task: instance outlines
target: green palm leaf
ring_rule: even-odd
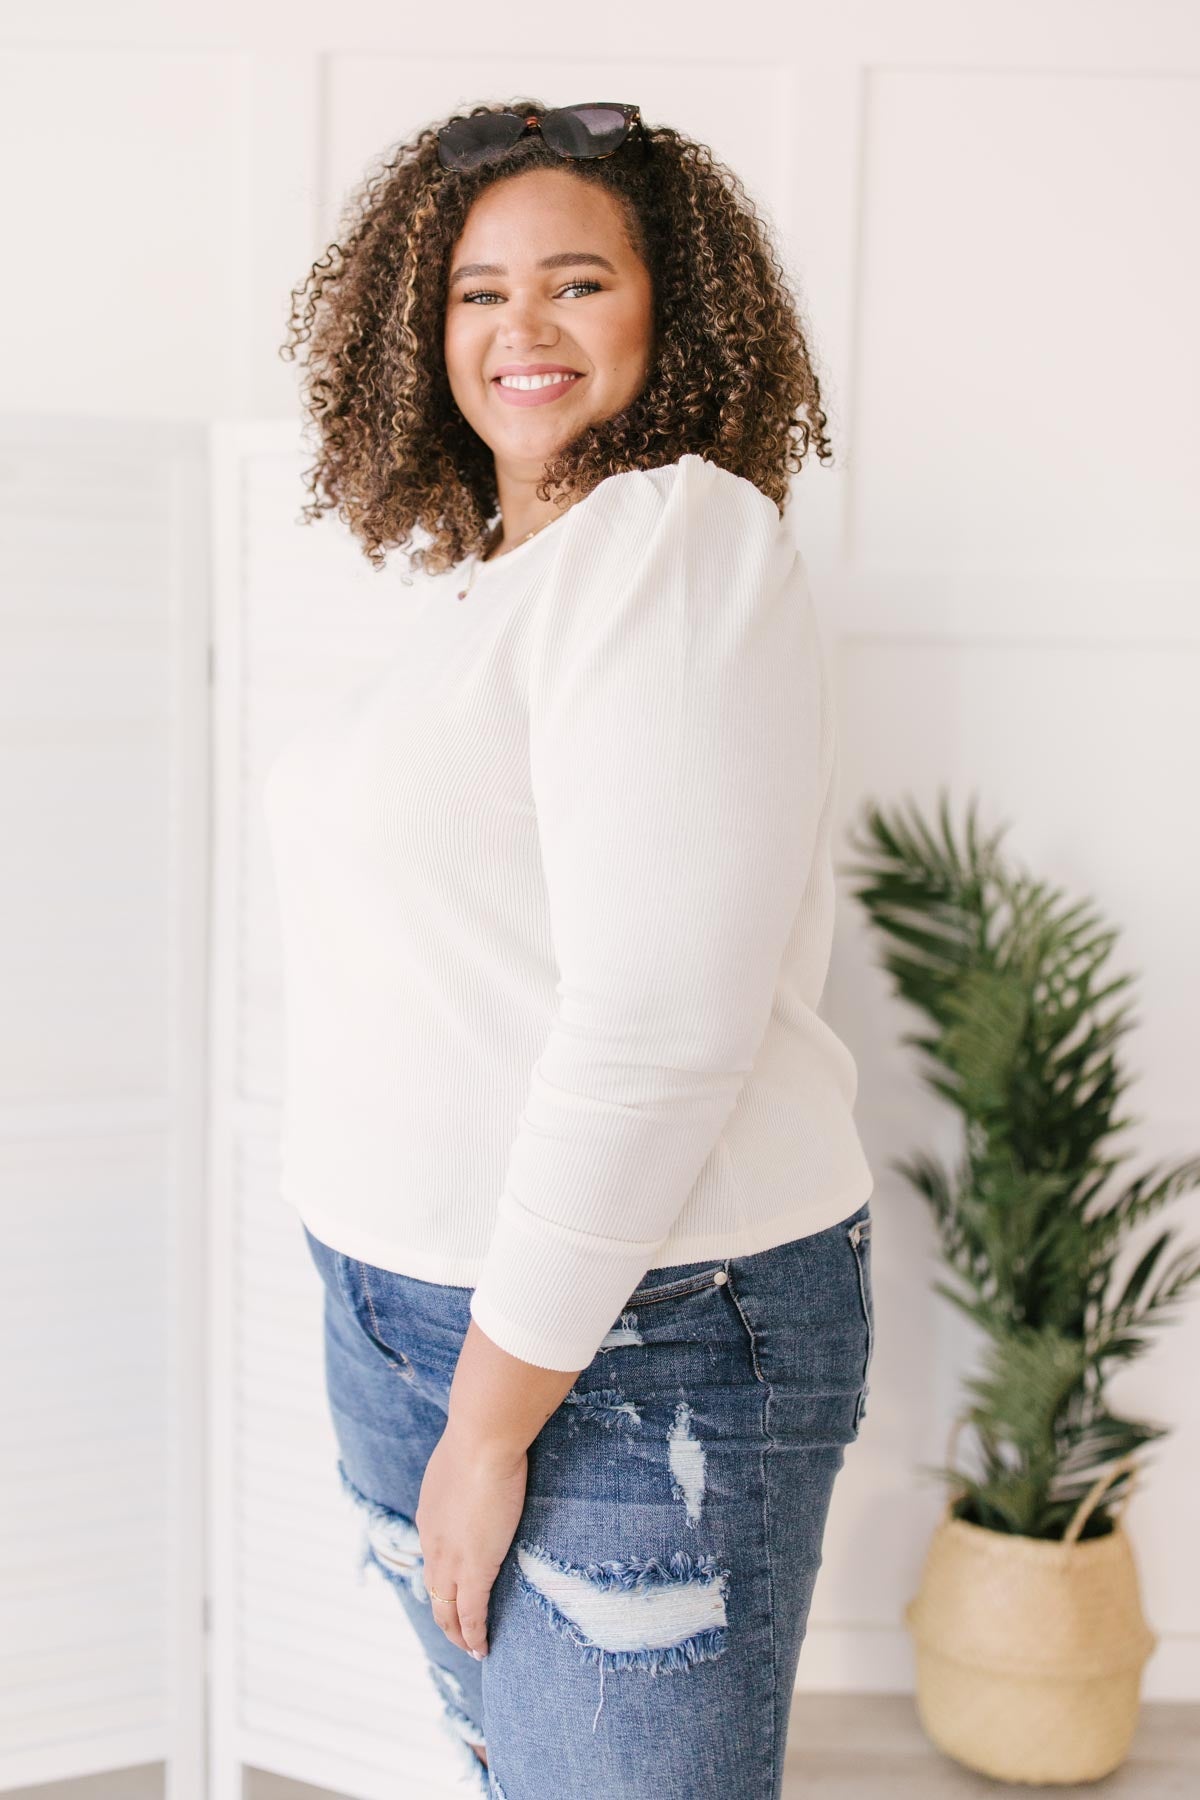
[[[956,1489],[958,1514],[996,1530],[1059,1538],[1097,1475],[1166,1434],[1166,1424],[1121,1418],[1106,1407],[1104,1385],[1110,1371],[1146,1352],[1158,1327],[1176,1316],[1200,1275],[1200,1247],[1177,1245],[1173,1226],[1133,1250],[1132,1268],[1118,1278],[1117,1269],[1142,1226],[1184,1191],[1200,1186],[1200,1157],[1137,1175],[1114,1197],[1105,1197],[1123,1158],[1110,1153],[1111,1141],[1138,1121],[1116,1111],[1130,1083],[1118,1064],[1119,1041],[1133,1027],[1132,1002],[1114,1003],[1134,979],[1106,969],[1118,936],[1091,904],[1008,866],[999,849],[1006,826],[990,835],[979,830],[977,797],[969,798],[964,831],[956,835],[944,789],[929,822],[911,800],[888,811],[868,802],[850,836],[860,861],[842,867],[883,942],[882,965],[922,1022],[899,1040],[922,1054],[922,1076],[964,1119],[963,1152],[953,1169],[918,1151],[890,1165],[927,1200],[948,1277],[933,1288],[982,1332],[981,1367],[965,1381],[977,1469],[929,1469]],[[1129,1476],[1118,1476],[1084,1528],[1089,1537],[1112,1527],[1108,1513],[1128,1489]]]

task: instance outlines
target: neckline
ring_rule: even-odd
[[[527,552],[531,552],[540,539],[551,537],[556,527],[561,525],[582,502],[578,500],[527,539],[493,560],[480,560],[478,553],[473,553],[468,562],[474,564],[475,573],[472,580],[477,583],[496,570],[501,570],[512,561],[520,558]]]
[[[459,565],[456,573],[460,580],[464,576],[471,581],[471,591],[475,591],[481,582],[494,578],[495,571],[503,571],[510,562],[531,555],[542,540],[554,538],[555,532],[581,508],[585,508],[590,500],[612,482],[652,472],[638,469],[617,471],[604,478],[584,496],[570,505],[557,517],[535,534],[494,561],[481,561],[475,551]],[[676,467],[682,461],[703,459],[686,452],[683,457],[663,467]]]

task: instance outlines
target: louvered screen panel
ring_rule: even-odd
[[[400,1601],[375,1571],[359,1571],[359,1524],[335,1477],[336,1447],[325,1401],[320,1286],[295,1215],[277,1195],[282,1003],[275,895],[261,808],[261,784],[270,759],[288,735],[372,669],[399,641],[406,597],[395,563],[376,576],[336,521],[301,525],[303,453],[290,426],[222,426],[214,431],[217,563],[216,728],[217,743],[213,1265],[216,1284],[213,1435],[213,1771],[215,1800],[233,1800],[248,1764],[369,1800],[395,1800],[398,1793],[430,1800],[472,1792],[438,1719],[440,1708]]]
[[[203,1702],[202,1545],[199,1508],[203,1422],[197,1245],[202,1245],[204,830],[207,454],[202,430],[150,424],[10,417],[0,421],[0,995],[0,1337],[2,1461],[0,1504],[0,1789],[164,1759],[174,1800],[201,1794]]]

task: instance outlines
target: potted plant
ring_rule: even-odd
[[[903,1036],[931,1059],[924,1078],[965,1118],[964,1146],[953,1169],[922,1153],[890,1164],[926,1198],[949,1277],[934,1286],[982,1332],[981,1367],[965,1386],[970,1401],[956,1426],[946,1464],[930,1471],[952,1489],[905,1618],[916,1649],[918,1714],[931,1741],[960,1763],[1001,1780],[1043,1784],[1096,1780],[1124,1760],[1136,1725],[1143,1665],[1157,1641],[1143,1617],[1134,1556],[1121,1517],[1141,1465],[1140,1452],[1170,1428],[1116,1413],[1105,1396],[1109,1378],[1144,1352],[1200,1273],[1200,1246],[1180,1247],[1167,1226],[1118,1274],[1129,1235],[1200,1178],[1200,1158],[1138,1175],[1114,1192],[1108,1184],[1123,1158],[1106,1154],[1109,1139],[1135,1121],[1113,1117],[1122,1080],[1114,1051],[1129,1009],[1107,1004],[1133,977],[1103,978],[1114,937],[1086,902],[1065,905],[1062,892],[1005,866],[993,838],[980,837],[972,800],[963,841],[954,840],[945,793],[938,802],[940,829],[868,805],[852,842],[863,855],[856,895],[891,944],[883,961],[900,994],[924,1015],[929,1028]],[[955,1467],[955,1443],[964,1427],[973,1433],[977,1467]]]

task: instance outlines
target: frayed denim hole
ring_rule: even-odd
[[[464,1778],[478,1784],[478,1791],[487,1798],[493,1793],[489,1768],[454,1730],[452,1726],[443,1720],[443,1732],[452,1748],[462,1771]]]
[[[719,1568],[714,1558],[677,1551],[665,1563],[656,1558],[570,1564],[523,1539],[517,1544],[516,1583],[535,1602],[560,1635],[579,1649],[581,1662],[620,1668],[640,1668],[653,1675],[664,1669],[684,1669],[720,1654],[726,1646],[728,1570]]]
[[[466,1710],[466,1696],[457,1676],[433,1662],[428,1662],[426,1666],[443,1707],[444,1715],[462,1741],[469,1745],[476,1744],[486,1751],[486,1737],[481,1727]]]
[[[718,1569],[714,1559],[675,1551],[665,1564],[656,1558],[570,1565],[526,1540],[517,1544],[516,1582],[557,1632],[576,1648],[581,1662],[599,1667],[599,1700],[591,1727],[595,1733],[603,1705],[605,1669],[637,1669],[651,1676],[690,1669],[699,1662],[716,1659],[726,1648],[726,1597],[730,1571]]]
[[[627,1400],[619,1389],[614,1387],[579,1391],[572,1389],[564,1397],[563,1404],[574,1409],[575,1416],[595,1422],[608,1429],[615,1425],[628,1428],[639,1428],[642,1424],[640,1411],[632,1401]]]
[[[363,1524],[363,1535],[359,1563],[360,1573],[371,1565],[396,1586],[404,1587],[419,1603],[428,1603],[418,1532],[414,1520],[369,1498],[352,1482],[340,1458],[336,1465],[341,1487],[352,1503]]]

